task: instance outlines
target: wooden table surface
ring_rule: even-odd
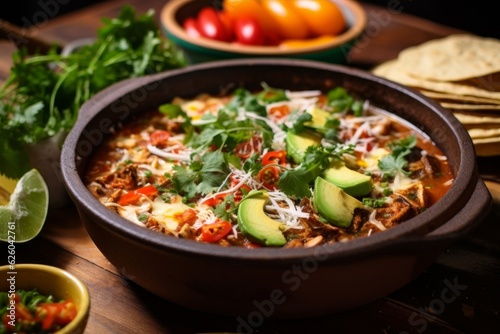
[[[386,297],[355,310],[309,320],[269,320],[255,333],[486,333],[500,332],[500,237],[500,183],[486,181],[494,199],[492,210],[482,224],[466,238],[449,245],[440,257],[423,274],[406,286]],[[109,263],[92,242],[81,222],[74,207],[70,205],[63,209],[51,211],[41,235],[28,243],[18,245],[16,251],[16,263],[42,263],[64,268],[79,277],[89,288],[91,296],[91,310],[86,332],[90,334],[113,333],[188,333],[235,332],[238,324],[235,318],[216,316],[184,309],[150,294],[126,279]],[[457,32],[453,29],[401,13],[392,12],[385,8],[365,5],[369,18],[366,36],[352,52],[347,65],[367,69],[395,57],[404,48]],[[102,17],[115,17],[123,4],[130,3],[139,13],[154,8],[157,16],[165,0],[117,0],[105,2],[44,22],[28,31],[31,36],[64,45],[75,39],[94,36]],[[485,178],[500,181],[500,158],[477,158],[480,171]],[[8,75],[14,46],[4,41],[0,41],[0,80]],[[456,299],[448,303],[442,303],[442,293],[448,282],[457,282],[461,287]],[[2,256],[0,264],[5,264],[8,256]]]

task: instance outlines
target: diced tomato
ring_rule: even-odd
[[[281,174],[281,170],[279,167],[271,165],[267,165],[269,166],[264,166],[258,174],[257,176],[259,180],[266,189],[270,190],[274,190],[278,188],[278,182]]]
[[[279,119],[283,118],[289,114],[290,114],[290,110],[288,106],[284,105],[280,105],[282,106],[277,106],[271,107],[269,111],[269,115],[273,116],[274,118]]]
[[[170,137],[170,135],[167,131],[163,130],[155,130],[150,136],[150,143],[155,146],[164,145],[166,144]]]
[[[210,242],[216,242],[223,238],[230,232],[232,227],[230,222],[225,221],[221,220],[217,220],[216,222],[209,224],[204,224],[201,228],[201,236],[203,241]]]
[[[58,303],[61,304],[63,304],[62,305],[61,309],[56,318],[56,323],[60,325],[65,325],[72,321],[76,316],[77,312],[76,306],[74,302],[71,300],[67,300],[63,302]]]
[[[55,318],[60,311],[60,306],[54,303],[44,303],[37,306],[36,317],[37,321],[41,322],[41,326],[43,330],[48,330],[53,326]]]
[[[17,300],[15,306],[15,312],[16,318],[18,322],[28,323],[34,321],[34,318],[29,309],[19,300]]]
[[[222,203],[227,195],[226,193],[220,193],[216,194],[203,201],[203,204],[214,207]]]
[[[52,328],[56,325],[63,326],[67,324],[72,321],[75,317],[77,313],[76,306],[71,300],[55,303],[42,303],[37,306],[35,320],[41,322],[42,330],[48,330]]]
[[[121,196],[118,202],[119,205],[128,205],[135,204],[143,195],[149,197],[157,194],[159,192],[158,191],[155,186],[151,185],[148,185],[143,187],[129,192]]]
[[[234,154],[240,158],[244,160],[249,158],[255,153],[259,153],[261,150],[262,138],[259,136],[254,135],[250,140],[241,143],[236,146],[234,150]]]
[[[270,151],[265,154],[262,159],[262,163],[265,167],[265,165],[274,164],[278,164],[284,166],[285,166],[287,162],[286,157],[287,159],[286,150],[280,150],[278,151]]]

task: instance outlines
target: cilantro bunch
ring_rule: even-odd
[[[75,122],[81,105],[101,90],[123,79],[145,75],[185,66],[186,62],[183,55],[170,41],[163,37],[156,23],[152,10],[139,16],[131,6],[124,6],[118,16],[112,19],[105,18],[94,42],[78,49],[69,55],[63,55],[59,53],[56,46],[46,54],[28,55],[26,49],[21,49],[14,53],[10,76],[0,89],[0,173],[12,178],[18,178],[30,168],[25,149],[27,145],[33,144],[62,132],[68,132]]]

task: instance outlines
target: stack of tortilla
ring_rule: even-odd
[[[458,34],[430,41],[404,50],[399,54],[397,59],[389,61],[378,66],[373,70],[374,74],[417,89],[423,94],[437,101],[445,108],[450,109],[468,131],[476,148],[477,156],[489,156],[500,155],[500,39],[487,38],[466,34]]]

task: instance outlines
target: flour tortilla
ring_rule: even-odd
[[[438,92],[470,96],[500,100],[500,92],[493,92],[475,87],[448,82],[442,82],[420,79],[419,79],[408,74],[401,66],[399,60],[390,60],[376,67],[372,70],[374,74],[388,79],[414,88],[428,90]]]
[[[470,96],[448,93],[437,92],[425,90],[420,90],[420,92],[428,97],[438,100],[443,101],[450,101],[459,102],[459,101],[475,103],[494,104],[500,104],[500,100]]]
[[[487,129],[477,128],[472,128],[468,130],[468,132],[470,136],[473,140],[476,139],[496,138],[500,138],[500,128],[496,127],[498,128]]]
[[[440,102],[440,103],[444,108],[456,110],[484,110],[493,111],[495,110],[500,111],[500,105],[482,104],[472,104],[458,103],[454,103]]]
[[[473,143],[475,147],[477,157],[478,156],[484,156],[482,157],[500,155],[500,137],[492,137],[490,138],[485,138],[473,139]]]
[[[429,41],[416,46],[405,49],[398,55],[398,59],[403,71],[417,78],[440,81],[456,81],[479,77],[493,73],[500,72],[500,40],[492,38],[486,38],[468,34],[457,34]]]
[[[454,115],[462,124],[468,125],[493,124],[497,126],[498,127],[500,127],[500,117],[484,116],[479,116],[455,112]]]

